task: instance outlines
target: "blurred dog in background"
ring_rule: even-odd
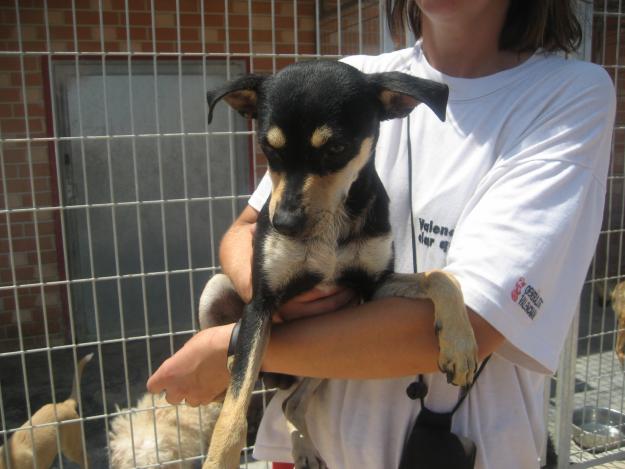
[[[70,395],[65,401],[55,404],[50,403],[45,405],[32,415],[31,419],[20,427],[0,450],[0,469],[6,469],[7,459],[9,468],[18,469],[26,468],[49,469],[59,452],[82,468],[87,468],[88,466],[81,433],[80,416],[78,412],[78,390],[84,367],[92,358],[94,354],[88,354],[79,361],[75,375]]]
[[[612,290],[610,297],[612,306],[617,318],[617,339],[615,347],[615,352],[623,368],[625,368],[625,281],[620,281]]]
[[[112,420],[110,435],[110,467],[114,469],[124,469],[165,463],[198,457],[205,453],[221,407],[221,403],[213,403],[193,408],[184,404],[173,406],[166,402],[164,395],[155,396],[146,393],[139,400],[136,407],[124,411]],[[194,459],[166,465],[169,469],[191,469],[194,465]]]

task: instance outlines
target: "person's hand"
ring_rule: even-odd
[[[214,327],[201,331],[190,339],[181,349],[163,363],[149,379],[147,383],[148,392],[155,393],[165,391],[166,400],[171,404],[177,404],[185,400],[188,405],[195,406],[202,404],[208,404],[226,390],[230,380],[230,375],[227,369],[227,349],[234,324]]]
[[[289,321],[315,315],[330,313],[342,308],[358,304],[360,299],[354,290],[343,287],[338,287],[326,288],[316,287],[293,298],[283,305],[273,317],[274,322],[280,322]]]

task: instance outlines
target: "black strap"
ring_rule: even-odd
[[[417,264],[416,241],[414,218],[412,200],[413,193],[412,184],[412,151],[410,125],[410,113],[407,117],[408,172],[409,184],[409,202],[411,226],[412,253],[413,267],[413,272],[417,274]],[[427,386],[424,380],[423,374],[418,374],[418,381],[411,383],[408,387],[406,392],[411,399],[419,398],[422,408],[425,408],[424,399],[427,394],[428,390]],[[491,356],[489,355],[483,361],[477,371],[471,384],[467,387],[462,389],[461,395],[458,401],[450,413],[453,415],[463,402],[489,360]]]
[[[489,354],[483,361],[480,365],[472,381],[467,387],[462,389],[460,398],[454,407],[451,412],[453,414],[458,409],[465,399],[469,392],[477,381],[479,377],[485,366],[491,357]]]
[[[408,183],[409,193],[408,195],[409,201],[411,228],[412,251],[413,271],[415,273],[417,273],[417,264],[416,241],[414,218],[412,200],[413,193],[412,182],[412,158],[410,130],[410,114],[407,117],[407,135],[408,157],[408,171],[409,185]]]

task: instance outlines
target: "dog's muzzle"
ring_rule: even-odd
[[[276,210],[272,220],[272,226],[281,234],[287,236],[296,236],[300,234],[304,231],[306,223],[306,215],[302,207],[295,210]]]

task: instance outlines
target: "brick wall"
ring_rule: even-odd
[[[350,1],[341,1],[340,6],[336,0],[328,0],[321,3],[320,14],[320,54],[341,55],[366,54],[373,55],[379,53],[379,36],[380,20],[379,3],[375,1],[360,0],[362,2]],[[340,23],[338,20],[340,12]]]
[[[320,45],[316,44],[316,0],[275,0],[273,10],[271,0],[228,0],[227,5],[222,1],[204,1],[204,23],[199,0],[74,0],[74,10],[67,0],[47,0],[47,12],[38,0],[20,0],[19,16],[12,2],[0,2],[0,183],[0,289],[0,328],[0,350],[20,348],[17,339],[20,328],[27,348],[43,345],[46,329],[53,344],[68,340],[67,296],[63,248],[59,239],[58,185],[53,143],[48,141],[48,65],[50,60],[74,58],[77,51],[85,57],[100,57],[99,53],[117,54],[118,60],[126,60],[128,52],[139,55],[183,53],[192,54],[206,53],[216,57],[240,54],[249,59],[249,69],[259,72],[271,72],[295,60],[296,54],[313,57],[316,53],[336,55],[359,53],[377,54],[379,41],[379,1],[361,0],[362,12],[358,16],[358,1],[341,1],[340,22],[336,0],[320,1]],[[623,102],[625,77],[617,75],[617,64],[622,64],[625,46],[619,47],[621,57],[617,57],[618,16],[595,16],[592,60],[604,64],[618,85],[619,105],[610,187],[612,198],[608,206],[598,250],[596,277],[623,275],[618,249],[622,239],[623,184],[625,144],[625,106]],[[258,173],[265,171],[262,155],[258,152]],[[337,46],[341,24],[341,47]]]
[[[200,0],[153,0],[153,11],[150,0],[128,0],[128,10],[125,0],[101,0],[102,12],[99,0],[47,0],[47,13],[39,0],[21,0],[19,13],[12,2],[0,2],[0,134],[1,138],[0,217],[0,287],[10,287],[0,290],[0,351],[19,349],[18,333],[20,328],[26,349],[45,345],[46,328],[52,344],[66,341],[69,337],[66,279],[60,235],[56,165],[52,143],[42,139],[48,137],[48,65],[50,60],[74,58],[76,53],[89,54],[81,57],[100,57],[99,52],[119,53],[118,60],[126,60],[128,53],[207,53],[224,58],[228,52],[249,54],[251,44],[256,55],[248,58],[250,68],[258,72],[270,72],[292,62],[295,54],[312,54],[316,53],[314,0],[297,1],[297,23],[293,1],[274,0],[275,33],[272,33],[272,8],[270,0],[250,2],[252,15],[250,20],[247,0],[229,0],[226,7],[224,1],[205,1],[203,30]],[[283,56],[272,57],[265,54],[279,54]]]
[[[49,334],[58,336],[62,329],[63,323],[62,293],[59,287],[23,286],[59,280],[59,264],[57,258],[55,212],[50,210],[33,211],[34,207],[41,208],[55,205],[55,185],[51,167],[48,142],[32,142],[27,139],[46,137],[46,110],[44,102],[44,80],[41,57],[35,56],[0,56],[0,133],[3,139],[17,139],[12,142],[4,142],[0,150],[3,164],[2,168],[0,206],[4,209],[8,208],[12,211],[0,217],[0,285],[21,285],[19,289],[0,290],[0,341],[9,341],[15,347],[19,323],[25,337],[40,336],[47,326]],[[3,36],[1,50],[10,50],[9,42]],[[26,339],[25,346],[32,346],[43,341]],[[3,24],[0,28],[0,35],[7,35],[9,29]],[[2,22],[11,21],[2,11]],[[12,251],[12,261],[8,258]]]

